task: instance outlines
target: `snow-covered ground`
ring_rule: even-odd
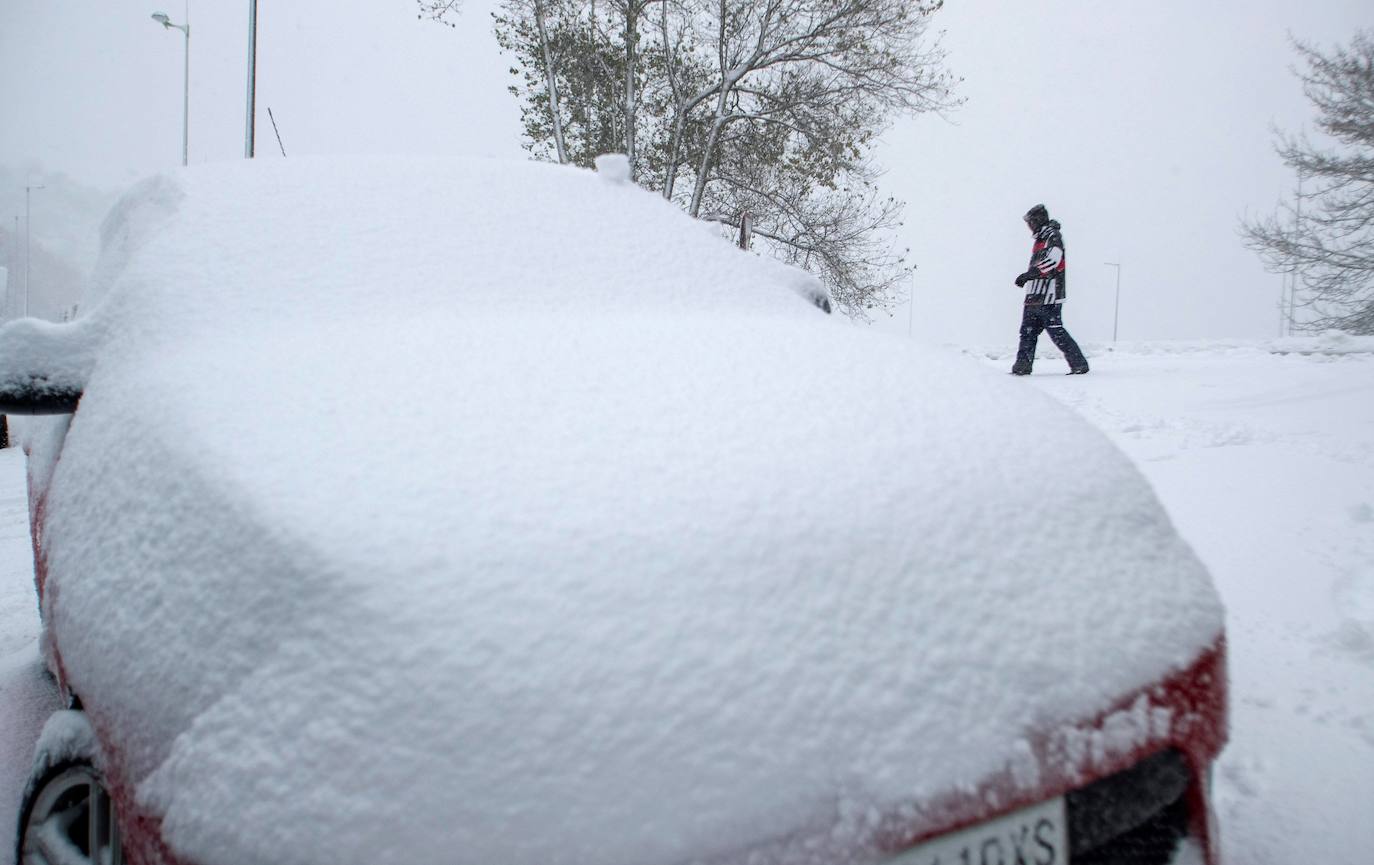
[[[13,848],[13,835],[22,791],[33,757],[33,746],[46,716],[60,707],[54,686],[44,673],[38,651],[39,620],[33,578],[23,454],[16,447],[0,451],[0,863],[9,863]]]
[[[1146,473],[1180,530],[1211,568],[1228,608],[1233,707],[1232,740],[1214,779],[1228,863],[1360,862],[1374,854],[1374,824],[1366,816],[1374,797],[1374,342],[1330,338],[1259,343],[1160,343],[1088,348],[1094,372],[1086,377],[1063,377],[1061,361],[1047,355],[1027,383],[1073,407],[1120,445]],[[0,855],[8,855],[19,793],[41,719],[56,703],[37,662],[37,622],[29,562],[22,455],[11,449],[0,453]],[[1010,365],[1010,358],[994,352],[985,360],[994,370]]]
[[[1369,861],[1374,852],[1374,608],[1374,339],[1320,338],[1259,342],[1129,344],[1116,353],[1088,347],[1094,372],[1084,377],[1062,375],[1066,365],[1052,353],[1039,360],[1030,383],[1079,411],[1132,457],[1154,486],[1178,528],[1211,569],[1227,608],[1232,700],[1232,737],[1214,779],[1227,861],[1236,865]],[[988,356],[989,366],[1010,368],[1011,356]]]

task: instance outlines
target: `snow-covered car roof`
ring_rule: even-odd
[[[812,278],[734,248],[657,196],[587,171],[528,162],[299,160],[202,167],[156,177],[132,189],[107,221],[88,314],[69,328],[85,389],[47,498],[48,620],[71,684],[83,696],[174,850],[195,863],[306,862],[642,863],[699,860],[812,826],[860,839],[872,815],[970,786],[1026,758],[1028,736],[1106,711],[1117,699],[1190,662],[1221,630],[1221,608],[1207,576],[1132,465],[1103,437],[1061,407],[954,354],[864,331],[814,309]]]

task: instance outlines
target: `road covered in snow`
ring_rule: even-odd
[[[1088,377],[1064,377],[1062,361],[1048,354],[1026,384],[1073,408],[1123,448],[1150,481],[1178,528],[1210,567],[1227,607],[1232,686],[1232,738],[1214,779],[1228,863],[1354,862],[1374,854],[1374,825],[1365,814],[1374,797],[1374,340],[1324,337],[1268,342],[1150,343],[1087,347],[1094,371]],[[31,580],[22,454],[0,451],[0,851],[12,850],[14,817],[38,726],[56,701],[37,661],[38,624]],[[978,355],[992,370],[1010,367],[1009,355]],[[1026,430],[1028,454],[1034,455],[1035,430]]]
[[[1125,344],[1121,351],[1090,350],[1094,372],[1087,376],[1064,376],[1065,363],[1052,353],[1038,360],[1030,384],[1077,410],[1127,452],[1150,481],[1180,531],[1211,569],[1227,608],[1232,700],[1232,736],[1214,779],[1227,862],[1241,864],[1366,861],[1374,852],[1374,823],[1368,816],[1374,797],[1374,339],[1333,336],[1263,342]],[[989,366],[1010,368],[1011,355],[986,357]]]

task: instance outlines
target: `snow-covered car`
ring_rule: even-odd
[[[21,319],[0,331],[0,407],[23,421],[45,656],[69,707],[45,726],[19,820],[19,859],[26,863],[445,863],[1046,865],[1218,859],[1207,777],[1227,734],[1223,612],[1209,577],[1127,458],[1069,411],[960,355],[874,334],[826,313],[825,293],[811,276],[742,250],[616,172],[498,161],[295,160],[192,168],[143,181],[111,211],[81,317],[61,325]]]

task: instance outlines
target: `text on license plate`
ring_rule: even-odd
[[[930,840],[887,861],[883,865],[1068,865],[1068,845],[1064,799],[1060,797],[975,825],[964,830]]]

